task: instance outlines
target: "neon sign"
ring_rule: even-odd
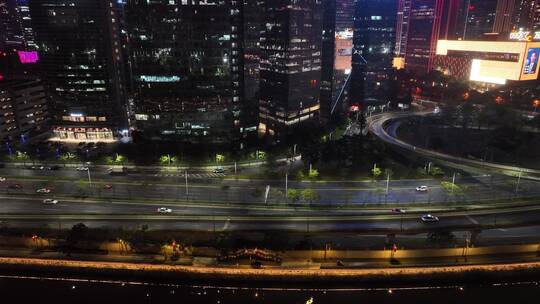
[[[21,63],[23,64],[36,63],[39,59],[38,53],[35,51],[17,51],[17,53],[19,57]]]
[[[510,37],[509,38],[510,40],[525,41],[540,40],[540,32],[533,32],[520,30],[515,32],[510,33]]]

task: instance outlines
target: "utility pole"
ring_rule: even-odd
[[[452,182],[452,194],[454,193],[455,183],[456,174],[454,171]]]
[[[387,173],[387,177],[386,190],[386,194],[388,197],[389,191],[389,187],[390,177],[389,173]]]
[[[521,168],[518,175],[518,179],[516,184],[516,188],[515,190],[516,194],[518,193],[519,189],[520,180],[521,180],[522,171]]]
[[[186,199],[189,199],[188,184],[188,173],[186,169],[185,174],[185,185],[186,195]]]
[[[287,205],[288,193],[288,173],[285,173],[285,202]]]
[[[89,186],[92,187],[91,175],[90,171],[90,167],[86,167],[88,168],[87,172],[88,176]]]

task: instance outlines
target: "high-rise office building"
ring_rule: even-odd
[[[514,0],[513,26],[511,27],[515,30],[521,29],[530,30],[536,30],[540,28],[539,18],[540,8],[540,1],[536,0]]]
[[[242,20],[243,13],[247,13],[250,19],[254,11],[243,12],[243,2],[237,1],[199,0],[187,1],[165,0],[159,1],[131,0],[126,3],[126,23],[131,43],[130,47],[133,78],[134,108],[137,128],[142,131],[147,138],[194,142],[217,143],[228,143],[240,137],[240,119],[244,94],[244,71],[243,34],[245,30]],[[256,78],[258,72],[251,62],[248,68],[254,68],[249,72]],[[257,53],[251,53],[249,60],[256,60]],[[257,45],[249,44],[248,49],[253,50]],[[248,93],[252,96],[257,91]]]
[[[514,14],[515,0],[499,0],[497,4],[496,14],[495,19],[493,30],[494,33],[509,33],[513,29],[514,21]]]
[[[122,2],[110,0],[34,0],[29,3],[33,28],[40,54],[40,68],[47,85],[53,116],[53,132],[57,138],[65,140],[112,140],[119,131],[127,128],[123,78],[123,50],[125,43],[122,39],[119,17],[117,13]]]
[[[483,40],[486,33],[492,33],[494,29],[498,4],[498,0],[468,0],[466,4],[467,9],[466,11],[464,31],[462,36],[464,40]]]
[[[259,132],[270,135],[283,135],[307,121],[317,121],[319,115],[320,99],[321,63],[322,46],[323,6],[322,0],[266,0],[264,4],[264,13],[263,22],[265,26],[260,41],[261,50],[260,71],[260,119]]]
[[[324,10],[323,17],[322,46],[320,96],[321,110],[320,108],[321,122],[325,123],[329,122],[333,114],[340,111],[347,102],[348,92],[348,81],[352,67],[351,68],[352,54],[352,38],[354,22],[354,4],[353,0],[323,0],[323,7]]]
[[[336,11],[336,31],[340,32],[348,29],[352,29],[354,25],[354,0],[332,0],[335,1]]]
[[[354,29],[351,84],[351,102],[360,104],[364,103],[366,99],[375,97],[380,82],[388,77],[388,73],[392,68],[392,59],[394,55],[394,50],[396,42],[396,19],[398,8],[398,0],[357,0],[355,3],[355,24]]]
[[[48,131],[47,124],[47,101],[43,84],[38,80],[6,80],[0,82],[0,141],[4,143],[16,144],[20,142],[25,142],[30,138]]]
[[[403,57],[405,56],[407,41],[409,26],[410,11],[411,7],[412,0],[398,0],[398,7],[396,19],[396,39],[395,52],[396,56]]]
[[[458,15],[461,0],[412,0],[409,16],[409,22],[406,41],[405,60],[405,68],[409,71],[419,74],[423,74],[429,72],[433,67],[433,61],[435,57],[437,41],[440,39],[454,39],[458,34],[456,30],[459,24]]]

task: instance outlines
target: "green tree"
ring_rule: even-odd
[[[311,168],[308,173],[308,177],[311,179],[317,179],[319,177],[319,173],[318,170]]]
[[[293,203],[300,199],[300,192],[299,190],[290,188],[287,192],[287,198],[291,201],[289,202],[293,202]]]
[[[159,161],[161,165],[170,165],[175,164],[178,162],[178,158],[176,156],[172,156],[169,154],[160,156]]]
[[[30,158],[28,154],[26,152],[16,151],[16,152],[12,157],[14,161],[22,161],[25,166],[26,164],[26,162],[31,159]]]
[[[107,156],[106,159],[106,163],[110,165],[120,165],[124,164],[127,160],[127,158],[123,155],[117,153],[113,156]]]
[[[382,170],[378,167],[376,165],[371,169],[371,173],[374,179],[375,179],[379,178],[382,174]]]
[[[77,223],[79,224],[74,225],[68,234],[66,238],[65,249],[67,254],[70,255],[71,251],[75,248],[78,243],[87,239],[88,233],[88,228],[85,224],[81,223]]]
[[[311,203],[316,200],[318,199],[318,197],[317,192],[313,189],[309,189],[303,189],[300,194],[301,199],[305,202]]]

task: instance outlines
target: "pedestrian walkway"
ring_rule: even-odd
[[[195,173],[190,173],[189,175],[188,173],[188,178],[196,179],[211,178],[222,178],[226,177],[226,173],[199,173],[193,174]],[[159,177],[172,177],[185,178],[185,174],[181,173],[157,173],[159,174],[155,174],[152,176]]]

